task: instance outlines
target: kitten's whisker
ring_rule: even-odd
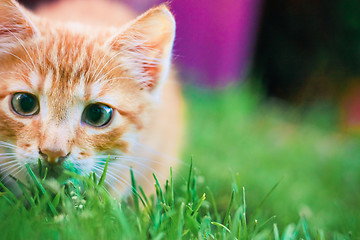
[[[130,156],[116,155],[107,155],[110,156],[113,160],[117,161],[116,160],[123,162],[132,162],[136,164],[138,164],[153,171],[153,172],[157,174],[160,172],[156,170],[148,165],[147,163],[151,163],[162,164],[164,163],[161,161],[157,161],[146,158]],[[120,163],[114,162],[109,162],[109,164],[118,164]],[[103,157],[99,159],[106,159]],[[164,178],[166,177],[160,176]]]
[[[4,141],[0,141],[0,144],[9,145],[7,146],[15,147],[16,149],[17,146]]]
[[[104,69],[109,63],[111,61],[116,57],[121,54],[123,53],[121,51],[117,53],[108,60],[96,75],[94,78],[95,79],[101,74]],[[107,74],[111,71],[111,69],[108,73],[107,71]],[[120,66],[119,64],[118,66]]]
[[[124,183],[125,183],[130,186],[131,186],[126,180],[118,175],[118,174],[111,172],[112,171],[108,169],[106,175],[107,176],[111,176],[117,179],[118,178],[120,180],[124,181]],[[104,168],[102,168],[98,166],[96,166],[92,167],[96,170],[98,170],[102,175]]]
[[[127,181],[123,178],[117,175],[113,175],[112,173],[109,173],[109,177],[114,180],[116,181],[114,182],[121,184],[120,186],[122,186],[126,185],[128,188],[123,190],[123,192],[121,192],[114,187],[112,183],[108,181],[108,183],[110,183],[112,187],[119,195],[119,196],[128,195],[129,189],[131,192],[135,192],[138,193],[136,189]]]
[[[85,175],[85,172],[77,161],[71,161],[71,159],[68,159],[69,162],[74,166],[77,171],[79,171],[80,176],[81,175]]]
[[[15,161],[16,160],[16,156],[1,156],[0,159],[0,163],[5,161],[6,159],[6,163],[7,162]]]
[[[23,170],[24,170],[23,166],[18,166],[17,168],[12,171],[12,172],[8,174],[2,179],[0,181],[4,183],[5,184],[12,178],[9,178],[9,176],[13,176],[14,177],[18,174]]]
[[[88,69],[89,74],[93,66],[93,59],[96,47],[96,45],[93,45],[93,49],[92,54],[90,60],[89,68]]]
[[[17,161],[16,156],[4,156],[0,158],[0,160],[2,160],[11,159],[6,161],[7,162]],[[1,164],[3,161],[0,161]]]
[[[121,194],[112,184],[111,185],[109,181],[105,179],[105,181],[106,185],[113,189],[117,194],[119,194],[120,197],[121,195]],[[101,176],[95,172],[95,174],[99,180],[101,177]],[[104,188],[107,193],[111,193],[105,188]]]
[[[11,174],[10,175],[14,177],[16,177],[16,175],[17,175],[22,171],[26,169],[22,166],[20,166],[20,168],[15,172]]]
[[[115,43],[117,41],[113,41],[106,49],[104,52],[103,56],[99,62],[99,65],[98,63],[97,67],[91,77],[92,78],[94,78],[95,74],[97,74],[97,72],[99,68],[103,62],[106,56],[107,56],[106,53],[108,53],[111,49]],[[115,55],[117,55],[121,52],[120,50],[120,52]]]
[[[126,138],[122,138],[122,139],[130,141],[131,143],[135,144],[140,147],[144,150],[146,150],[150,152],[170,160],[175,161],[177,163],[182,164],[186,166],[189,166],[189,164],[177,158],[174,158],[170,156],[164,154],[142,143],[134,139],[128,138],[124,137]]]
[[[161,63],[161,58],[151,57],[147,55],[155,55],[159,52],[157,51],[151,51],[151,49],[147,48],[147,53],[145,54],[142,52],[132,52],[128,54],[130,54],[140,60],[137,60],[143,64],[143,65],[152,67],[153,66],[160,65]]]
[[[110,81],[120,79],[125,79],[134,80],[134,78],[128,77],[115,77],[113,78],[107,79],[107,81]],[[107,74],[106,74],[99,79],[96,81],[101,81],[106,78]]]
[[[149,159],[143,158],[134,157],[128,156],[120,156],[114,155],[112,156],[115,161],[118,160],[122,161],[123,162],[125,161],[139,165],[140,165],[139,167],[143,166],[143,168],[151,170],[151,171],[159,176],[164,179],[166,179],[160,172],[155,169],[151,167],[147,164],[141,161],[142,160],[148,161],[147,160]],[[109,162],[109,165],[115,165],[122,166],[125,165],[118,162]],[[104,158],[99,158],[104,160],[103,161],[103,162],[105,161]],[[158,162],[156,163],[160,163],[162,162]],[[150,160],[149,161],[150,163]]]
[[[15,164],[12,166],[10,167],[15,167],[15,168],[8,172],[1,178],[0,182],[3,182],[3,180],[16,171],[23,166],[19,165],[21,164]],[[2,170],[1,173],[3,173],[12,168],[7,168],[6,170]]]
[[[159,164],[162,164],[162,162],[140,157],[131,156],[117,155],[97,155],[99,156],[95,156],[91,159],[100,159],[100,162],[99,160],[95,161],[95,165],[100,166],[105,163],[108,157],[115,161],[118,160],[119,162],[116,162],[111,161],[109,162],[109,166],[113,165],[114,166],[122,167],[127,166],[127,165],[120,163],[121,162],[127,162],[136,164],[138,167],[150,170],[157,175],[157,176],[163,178],[161,179],[166,179],[163,174],[147,164],[145,163],[147,162],[151,162]],[[83,163],[84,159],[82,159]],[[86,164],[85,161],[84,164]],[[127,167],[130,168],[130,167],[131,166]]]
[[[151,185],[152,185],[152,184],[146,176],[140,171],[136,169],[126,165],[122,165],[120,164],[115,166],[117,167],[112,166],[109,162],[108,168],[110,168],[114,170],[119,170],[119,168],[125,169],[130,171],[131,168],[132,170],[132,171],[141,177],[148,183]],[[103,166],[102,163],[103,162],[96,162],[95,165],[96,166],[101,168]]]
[[[106,179],[104,180],[107,185],[108,186],[112,187],[115,191],[116,189],[111,185],[110,184]],[[97,178],[100,179],[101,177],[96,171],[94,172]],[[104,190],[108,193],[109,193],[108,189],[104,188]]]
[[[150,170],[158,177],[160,177],[164,180],[166,180],[166,178],[163,174],[162,175],[160,171],[158,171],[155,169],[151,167],[146,164],[144,164],[140,162],[134,162],[137,166],[128,166],[131,167],[135,167],[133,168],[137,167],[145,169]],[[109,165],[118,166],[124,165],[120,163],[111,162],[113,163],[109,163]],[[141,166],[138,166],[139,164]],[[132,162],[134,161],[129,161]]]
[[[136,175],[137,176],[138,176],[142,178],[150,185],[152,185],[152,182],[140,171],[136,169],[129,166],[123,165],[125,166],[117,166],[115,167],[110,165],[108,166],[110,169],[117,170],[118,168],[122,168],[130,171],[130,168]]]
[[[43,60],[42,65],[43,69],[47,69],[45,68],[46,62],[46,51],[45,47],[46,45],[46,41],[45,40],[41,41],[44,43],[42,44],[43,50],[43,55],[42,53],[43,57]]]
[[[94,156],[95,159],[102,159],[106,160],[109,157],[113,159],[114,160],[134,160],[134,162],[139,162],[137,161],[145,160],[147,162],[162,164],[163,163],[162,161],[158,161],[142,157],[139,157],[127,155],[97,155],[99,156]]]
[[[17,154],[15,153],[0,153],[0,156],[14,156]]]
[[[13,163],[18,161],[16,159],[12,159],[12,160],[4,162],[1,163],[0,166],[1,167],[11,164],[13,164]],[[1,172],[1,168],[0,170]]]
[[[16,150],[16,147],[12,147],[5,145],[0,144],[0,148],[2,148],[12,150]]]
[[[12,156],[8,156],[10,157],[1,157],[0,160],[1,165],[2,164],[6,162],[13,162],[17,161],[16,157]]]
[[[130,185],[124,178],[123,178],[118,175],[116,175],[112,173],[108,170],[106,174],[106,176],[111,178],[122,185],[125,184],[132,189],[131,183]],[[93,168],[101,172],[104,170],[98,167],[95,167]]]
[[[117,196],[121,196],[121,194],[119,190],[115,187],[107,180],[105,180],[106,186],[108,186],[114,190],[114,192],[115,192],[119,195]],[[110,195],[110,191],[109,193],[108,189],[105,188],[105,189]]]
[[[45,61],[41,61],[40,52],[38,41],[38,37],[34,31],[33,34],[33,38],[35,39],[35,43],[36,45],[38,58],[39,64],[42,64],[44,68],[43,62]]]
[[[25,51],[29,57],[31,61],[34,68],[35,69],[36,67],[32,57],[31,56],[27,49],[23,44],[23,43],[13,32],[3,25],[0,25],[1,28],[3,28],[11,34],[12,34],[14,38],[18,41]]]
[[[4,167],[5,168],[0,169],[0,172],[5,172],[10,169],[14,167],[15,166],[19,166],[20,164],[15,162],[14,164],[14,162],[12,163],[8,166]]]
[[[19,75],[29,80],[30,80],[32,79],[28,76],[24,74],[18,72],[8,71],[6,72],[1,72],[0,74],[14,74]]]
[[[136,53],[132,51],[130,53],[129,49],[124,49],[124,51],[120,51],[110,58],[104,65],[101,69],[96,75],[95,78],[96,78],[100,75],[103,70],[108,64],[108,63],[116,57],[121,54],[124,54],[124,52],[128,54],[130,54],[134,56],[140,56],[135,54],[137,54],[137,53]],[[141,41],[138,39],[134,39],[134,42],[136,42],[135,46],[136,45],[142,45],[147,41],[145,40]],[[104,59],[106,55],[104,55],[99,64],[95,72],[96,74],[96,72],[100,66]],[[107,49],[107,51],[109,51],[115,42],[114,40],[113,43]],[[117,66],[108,72],[107,73],[106,75],[110,72],[122,65],[119,65]],[[148,50],[151,50],[149,47]],[[141,54],[141,52],[138,53],[139,54]],[[93,77],[95,75],[94,73]]]

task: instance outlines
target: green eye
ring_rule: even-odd
[[[15,93],[12,97],[11,101],[11,105],[14,111],[18,114],[24,116],[32,116],[38,114],[40,109],[39,104],[37,97],[29,93],[19,92],[21,93]]]
[[[102,127],[109,123],[112,117],[113,109],[110,107],[106,105],[99,103],[94,103],[96,104],[91,104],[87,106],[84,110],[82,114],[82,121],[87,124],[96,127]]]

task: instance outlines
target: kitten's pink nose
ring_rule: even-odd
[[[40,155],[42,156],[44,160],[50,164],[58,164],[64,161],[66,158],[70,153],[64,151],[64,150],[53,148],[55,149],[48,148],[44,148],[39,150]]]

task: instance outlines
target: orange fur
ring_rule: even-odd
[[[128,181],[129,166],[133,167],[138,175],[138,180],[144,185],[150,180],[153,172],[161,176],[167,176],[171,165],[175,164],[180,150],[182,130],[182,111],[183,105],[179,87],[173,70],[169,73],[171,52],[175,31],[174,19],[165,4],[154,8],[126,24],[134,14],[123,6],[101,0],[64,0],[38,9],[36,15],[27,11],[12,0],[0,0],[0,139],[5,152],[15,151],[17,163],[20,167],[27,163],[35,167],[38,157],[48,162],[50,167],[57,161],[58,157],[66,157],[84,172],[94,171],[96,155],[120,155],[119,166],[112,160],[112,172],[108,178],[109,184],[113,186],[117,185],[116,191],[123,193],[128,187],[124,180]],[[81,123],[81,114],[88,103],[103,103],[113,108],[113,118],[107,126],[97,128]],[[33,116],[21,116],[12,111],[10,102],[13,94],[19,92],[28,92],[39,98],[40,112]],[[14,151],[5,144],[10,143],[17,147]],[[19,173],[10,173],[21,179],[21,169]]]

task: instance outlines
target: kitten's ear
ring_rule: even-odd
[[[0,0],[0,55],[10,49],[14,47],[19,45],[19,40],[25,40],[26,38],[34,36],[37,31],[30,20],[26,15],[25,11],[16,1],[12,0]]]
[[[126,61],[124,64],[134,75],[140,84],[140,88],[143,88],[153,92],[159,90],[162,84],[166,80],[171,63],[171,55],[175,34],[175,21],[173,16],[166,5],[164,4],[149,10],[129,24],[126,29],[114,38],[111,42],[112,48],[119,52],[119,56],[125,57]]]

